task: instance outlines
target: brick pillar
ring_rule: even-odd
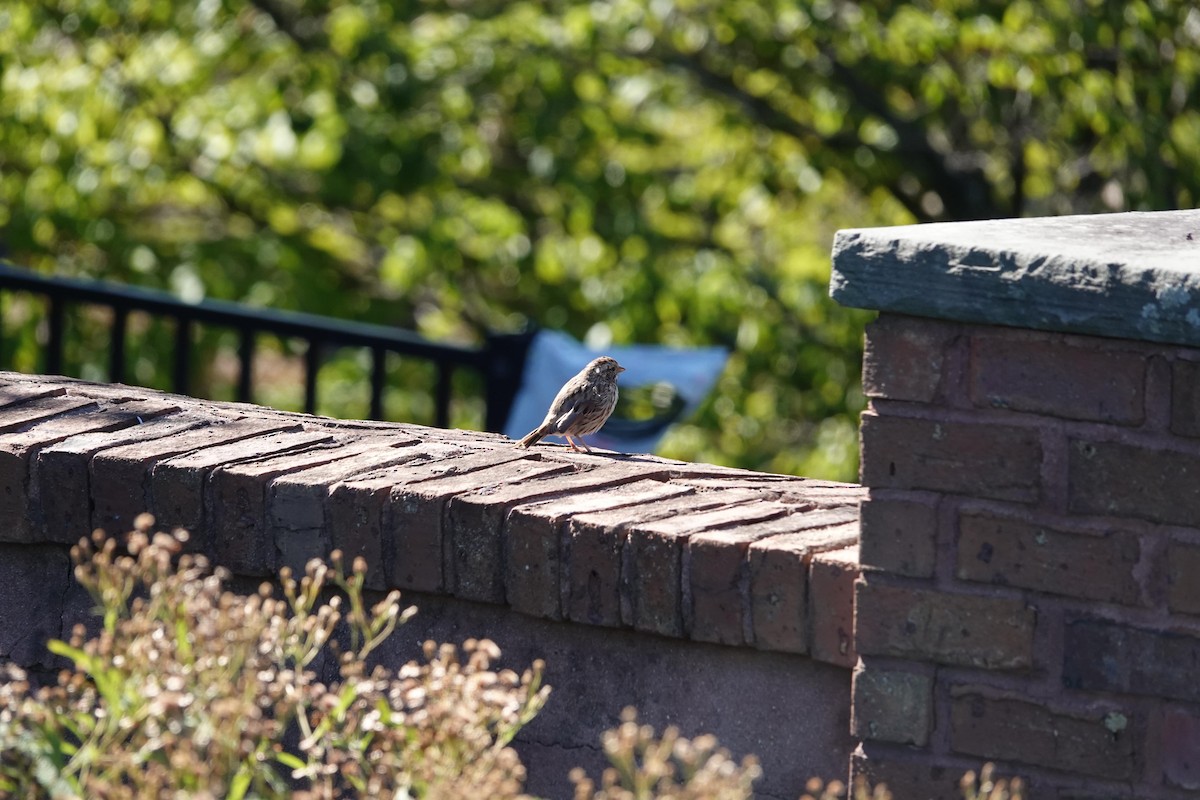
[[[1096,292],[1096,267],[1085,259],[1053,288],[1029,264],[1076,240],[1048,235],[1018,257],[987,249],[1029,245],[993,235],[959,236],[956,226],[918,226],[911,242],[888,231],[840,234],[842,273],[835,276],[835,296],[861,292],[873,259],[899,285],[896,273],[910,267],[917,284],[902,303],[894,294],[852,303],[884,309],[867,333],[863,388],[871,403],[862,418],[861,471],[868,495],[861,508],[861,569],[856,596],[855,642],[860,658],[852,690],[852,733],[860,742],[851,770],[888,783],[899,798],[960,798],[957,782],[965,770],[995,760],[1003,773],[1022,775],[1037,798],[1182,798],[1200,790],[1200,349],[1187,330],[1200,291],[1183,287],[1177,305],[1143,305],[1143,314],[1178,315],[1179,327],[1157,328],[1154,336],[1178,341],[1148,341],[1138,318],[1110,329],[1121,338],[1074,334],[1063,313],[1049,332],[1047,306],[1118,315],[1121,295],[1148,281],[1131,269],[1121,285]],[[959,300],[930,300],[929,316],[917,317],[921,277],[998,264],[990,276],[970,275],[980,292],[975,308],[936,306]],[[965,238],[987,244],[941,251],[936,240]],[[1026,302],[1004,306],[1027,274]],[[986,304],[989,281],[1000,308]],[[966,223],[978,232],[1000,223]],[[1199,233],[1200,212],[1186,212]]]

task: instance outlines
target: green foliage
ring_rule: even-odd
[[[508,742],[542,707],[550,690],[540,685],[541,661],[521,675],[490,666],[500,653],[492,642],[468,640],[462,649],[426,642],[424,663],[412,661],[397,671],[367,666],[367,657],[414,609],[401,610],[397,591],[368,607],[362,594],[366,567],[359,558],[346,576],[335,552],[333,569],[314,559],[300,580],[282,572],[282,598],[267,584],[249,598],[224,590],[225,572],[211,570],[202,556],[179,553],[186,537],[149,533],[153,521],[145,514],[123,548],[101,535],[73,550],[77,579],[92,595],[103,623],[92,637],[79,625],[68,643],[53,641],[49,649],[74,663],[56,684],[31,694],[19,675],[0,686],[0,798],[164,798],[186,795],[211,798],[520,797],[525,771]],[[338,636],[340,622],[349,628],[349,646],[338,661],[336,681],[323,685],[314,669]]]
[[[650,725],[638,725],[636,709],[629,707],[623,710],[621,726],[606,732],[602,738],[604,752],[611,765],[604,771],[599,789],[580,768],[572,771],[571,778],[575,786],[575,800],[746,800],[753,797],[752,785],[762,774],[755,757],[748,756],[738,765],[727,751],[719,747],[715,736],[705,735],[692,739],[681,737],[678,729],[669,726],[660,737]]]
[[[177,797],[324,800],[363,798],[523,798],[525,769],[509,742],[543,707],[550,689],[541,685],[542,661],[520,674],[491,667],[501,653],[493,641],[468,639],[461,648],[425,642],[423,662],[411,661],[397,671],[367,664],[368,657],[415,609],[401,610],[397,591],[369,607],[362,591],[367,567],[360,557],[347,575],[335,550],[332,568],[314,558],[299,581],[286,569],[280,573],[281,598],[266,584],[248,598],[224,589],[227,572],[210,568],[205,557],[182,552],[187,534],[151,534],[153,518],[143,514],[123,546],[99,532],[72,550],[76,577],[92,596],[101,622],[91,636],[78,625],[69,644],[52,640],[49,649],[73,662],[55,684],[32,693],[19,668],[0,668],[0,798],[134,800]],[[625,724],[605,735],[604,748],[621,777],[639,788],[637,798],[746,798],[760,772],[751,757],[738,766],[711,736],[690,741],[671,729],[660,740],[626,713]],[[316,667],[346,638],[350,642],[337,663],[338,678],[327,685],[319,680]],[[596,800],[625,796],[601,791]],[[592,786],[578,771],[576,784]]]
[[[832,306],[826,296],[829,248],[835,229],[923,220],[1190,206],[1200,201],[1200,118],[1194,98],[1200,65],[1200,11],[1180,0],[1006,2],[931,0],[899,4],[673,0],[593,2],[206,0],[196,3],[14,0],[0,9],[0,214],[9,259],[35,268],[169,288],[185,297],[210,296],[410,327],[434,338],[470,342],[532,322],[566,330],[593,343],[727,344],[735,352],[710,404],[664,443],[667,455],[818,476],[853,477],[862,315]],[[346,388],[365,373],[359,355],[329,364],[326,413],[363,414],[366,401]],[[391,415],[427,420],[420,367],[398,363],[387,403]],[[231,382],[221,331],[204,333],[198,389],[220,397]],[[137,380],[160,386],[170,336],[138,334]],[[296,350],[283,342],[263,368],[268,402],[295,405],[286,384]],[[30,335],[10,318],[4,352],[32,369]],[[71,357],[79,372],[103,361],[94,335]],[[481,424],[477,401],[454,409],[455,424]]]

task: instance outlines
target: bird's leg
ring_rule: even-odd
[[[564,434],[571,448],[575,452],[591,452],[590,448],[582,440],[578,443],[575,440],[570,434]],[[584,450],[580,450],[578,444],[583,445]]]

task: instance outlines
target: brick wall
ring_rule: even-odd
[[[337,548],[368,560],[371,589],[400,588],[417,607],[441,609],[455,621],[412,622],[408,629],[461,638],[495,633],[503,649],[549,662],[548,683],[562,687],[525,744],[542,755],[530,768],[531,789],[562,796],[568,764],[545,781],[546,750],[595,761],[599,734],[632,702],[660,725],[692,721],[688,734],[713,732],[735,751],[759,753],[765,766],[764,796],[796,797],[812,773],[842,778],[849,751],[849,697],[860,487],[672,461],[641,455],[581,455],[552,445],[520,450],[503,436],[378,423],[342,422],[243,405],[213,403],[129,387],[0,373],[0,658],[47,671],[56,667],[43,646],[88,615],[89,599],[73,582],[67,547],[96,528],[123,533],[138,513],[149,509],[162,527],[187,527],[192,544],[250,584]],[[784,731],[787,720],[802,717],[808,724]]]
[[[72,582],[66,546],[95,527],[121,532],[142,509],[194,531],[194,542],[244,579],[256,580],[338,547],[369,560],[373,588],[401,588],[421,606],[443,609],[413,636],[498,635],[510,651],[551,661],[550,682],[567,688],[526,742],[534,791],[563,795],[562,774],[627,701],[652,709],[651,722],[690,720],[742,752],[758,752],[767,768],[760,797],[795,797],[810,772],[839,777],[830,760],[889,784],[900,798],[958,798],[958,777],[987,759],[1030,781],[1034,798],[1172,800],[1200,792],[1200,350],[1181,346],[883,314],[868,328],[860,487],[635,456],[576,455],[552,446],[525,451],[494,435],[375,423],[350,423],[75,381],[0,373],[0,658],[51,669],[42,645],[86,614],[87,599]],[[538,774],[553,762],[559,783]],[[847,728],[859,746],[851,758]]]
[[[1192,796],[1200,789],[1200,407],[1200,350],[1178,346],[941,321],[884,313],[868,328],[863,387],[871,402],[862,419],[862,479],[869,492],[861,507],[861,577],[857,584],[855,641],[862,659],[854,674],[852,730],[862,743],[853,760],[854,770],[887,781],[904,797],[958,798],[957,777],[984,758],[999,761],[1005,772],[1026,776],[1038,798],[1170,798]]]

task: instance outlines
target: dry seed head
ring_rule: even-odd
[[[182,544],[176,536],[162,532],[159,532],[154,534],[151,540],[155,546],[173,554],[179,552],[182,548]]]
[[[134,556],[140,555],[143,550],[149,545],[150,539],[146,533],[139,531],[134,531],[129,534],[126,541],[126,549]]]

